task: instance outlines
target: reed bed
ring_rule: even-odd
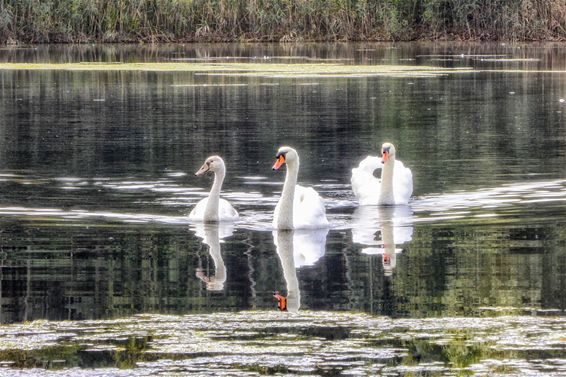
[[[145,42],[191,42],[276,41],[281,42],[304,41],[385,41],[431,39],[470,40],[566,40],[566,2],[561,0],[281,0],[0,0],[0,43]]]

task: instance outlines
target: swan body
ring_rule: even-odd
[[[189,215],[189,220],[211,223],[225,221],[233,221],[239,218],[239,214],[227,200],[220,198],[221,187],[225,176],[226,171],[224,161],[218,156],[211,156],[206,159],[205,162],[194,175],[198,176],[210,171],[214,173],[214,181],[208,197],[201,200],[197,204],[192,210]]]
[[[360,162],[357,168],[352,169],[352,173],[351,182],[353,191],[360,205],[395,205],[408,204],[413,190],[413,182],[411,170],[395,157],[395,147],[390,143],[384,143],[382,146],[382,157],[369,156]],[[381,180],[374,177],[373,172],[381,167]]]
[[[287,164],[287,169],[285,181],[280,199],[275,208],[273,222],[273,228],[281,230],[298,229],[316,229],[329,227],[323,200],[313,188],[306,188],[297,184],[297,180],[299,167],[299,157],[297,152],[293,148],[287,147],[281,147],[278,151],[273,169],[277,171],[283,164]]]

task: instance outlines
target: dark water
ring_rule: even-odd
[[[563,45],[347,44],[343,45],[199,45],[152,47],[124,46],[43,47],[1,50],[0,60],[12,62],[139,61],[203,61],[322,62],[338,60],[347,64],[395,64],[474,68],[468,73],[429,77],[286,78],[229,76],[171,72],[136,72],[0,71],[0,323],[45,320],[109,319],[143,313],[181,314],[252,310],[277,310],[272,291],[289,292],[296,309],[357,312],[411,319],[443,316],[474,317],[503,313],[527,315],[562,314],[566,307],[566,50]],[[287,239],[285,250],[276,250],[270,224],[284,175],[270,171],[275,152],[283,144],[293,145],[301,155],[300,183],[314,186],[325,199],[331,230],[297,235]],[[414,171],[414,199],[407,208],[358,208],[349,184],[350,170],[369,153],[375,155],[383,141],[393,141],[399,158]],[[209,154],[222,154],[229,171],[222,192],[240,212],[241,220],[232,226],[204,227],[189,223],[187,213],[209,190],[212,179],[192,176]]]

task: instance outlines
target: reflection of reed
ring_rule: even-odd
[[[185,313],[209,311],[245,310],[251,307],[253,294],[248,276],[252,276],[258,293],[257,306],[274,308],[273,298],[264,294],[275,289],[285,290],[285,284],[274,286],[273,280],[280,280],[293,269],[282,270],[281,257],[268,246],[274,241],[270,233],[242,230],[235,241],[220,245],[223,259],[230,276],[230,284],[224,283],[226,294],[208,294],[203,283],[194,277],[194,268],[198,263],[196,250],[202,248],[212,268],[212,256],[208,257],[209,247],[184,227],[147,224],[90,226],[86,227],[29,223],[4,218],[4,229],[1,235],[5,254],[0,270],[1,322],[24,321],[24,304],[27,299],[27,320],[46,319],[56,320],[119,317],[145,312],[166,313]],[[526,291],[531,305],[549,308],[565,308],[563,296],[556,293],[565,286],[562,277],[564,230],[558,226],[549,224],[532,228],[517,226],[485,226],[467,227],[447,225],[444,229],[421,222],[418,239],[414,236],[411,251],[396,270],[395,280],[384,279],[381,268],[382,261],[360,253],[360,244],[353,245],[349,234],[338,232],[332,234],[332,252],[315,262],[315,266],[296,272],[301,295],[300,310],[309,307],[362,311],[373,311],[385,314],[385,304],[390,305],[391,315],[428,315],[432,309],[437,313],[471,313],[479,303],[488,300],[495,306],[524,306]],[[380,236],[379,219],[374,223],[372,240],[378,243],[387,235]],[[436,300],[423,302],[421,297],[440,297],[447,297],[446,306],[439,308]],[[297,269],[297,260],[313,260],[317,258],[296,258],[298,247],[295,236],[293,244],[293,266]],[[392,219],[393,234],[403,224]]]
[[[3,306],[3,284],[4,276],[3,272],[4,268],[4,254],[3,250],[0,250],[0,323],[4,323]]]
[[[250,309],[256,309],[256,296],[257,298],[256,286],[257,284],[254,277],[255,270],[252,251],[254,247],[249,237],[243,242],[247,247],[245,252],[248,269],[248,278],[250,285],[250,300],[249,298],[250,305]]]

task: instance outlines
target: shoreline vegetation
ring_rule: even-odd
[[[513,0],[505,1],[483,0],[86,0],[0,0],[0,44],[52,43],[94,43],[231,42],[381,41],[444,40],[494,41],[566,41],[566,3],[562,0]]]

